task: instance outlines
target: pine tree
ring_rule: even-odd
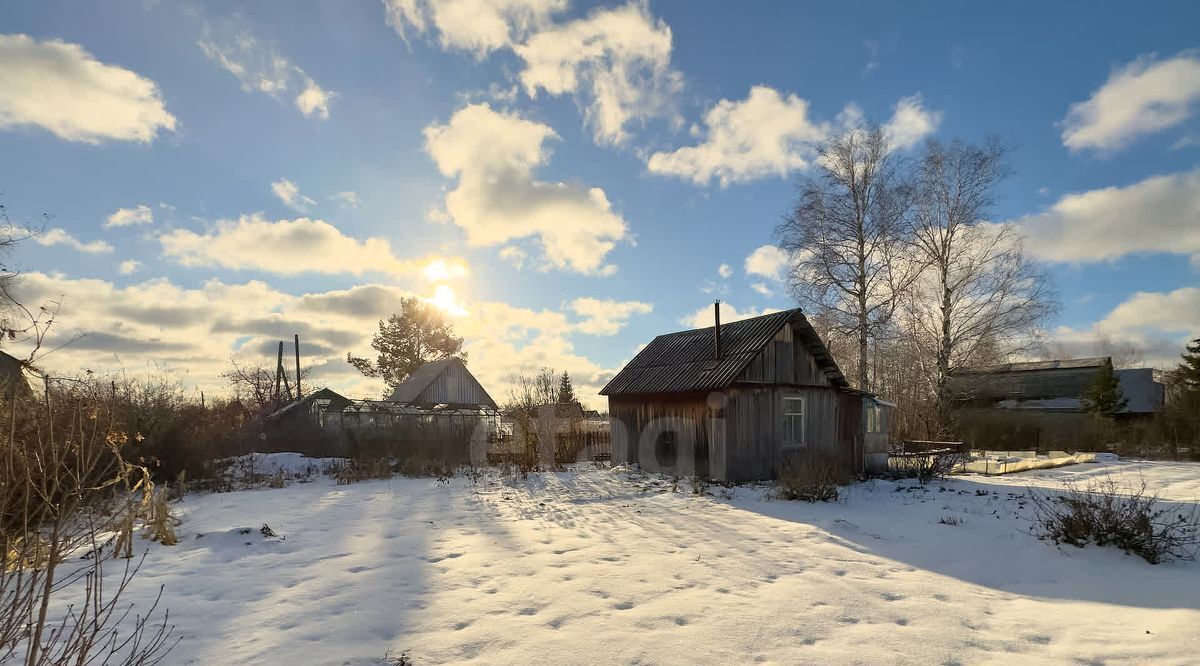
[[[439,309],[415,297],[404,297],[401,303],[401,312],[379,322],[379,331],[373,336],[371,344],[377,353],[375,361],[347,353],[347,361],[367,377],[382,377],[390,390],[403,383],[413,371],[427,362],[453,357],[466,361],[466,353],[462,351],[463,338],[454,336],[452,325],[447,322]]]
[[[1106,417],[1112,417],[1126,407],[1128,401],[1123,395],[1118,377],[1116,375],[1111,363],[1104,363],[1095,379],[1082,397],[1082,406],[1087,412]]]
[[[1182,356],[1183,362],[1178,366],[1177,370],[1181,378],[1182,384],[1188,392],[1200,392],[1200,338],[1196,338],[1186,345],[1186,351]]]
[[[567,372],[563,371],[558,392],[558,403],[561,404],[573,403],[577,401],[570,378]]]

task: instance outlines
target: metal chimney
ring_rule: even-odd
[[[721,342],[721,334],[720,313],[719,309],[720,301],[719,299],[714,301],[714,319],[715,323],[714,330],[714,351],[716,359],[720,359],[722,355]]]

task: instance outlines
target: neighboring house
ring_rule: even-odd
[[[301,399],[287,404],[266,416],[265,421],[269,423],[285,424],[302,420],[308,420],[321,426],[335,426],[340,425],[340,416],[343,409],[352,404],[351,400],[327,388],[323,388],[309,394]]]
[[[469,371],[461,359],[449,358],[424,364],[416,369],[403,383],[395,388],[388,399],[392,402],[407,406],[426,408],[440,407],[485,409],[494,411],[498,409],[497,405],[480,383]]]
[[[1009,448],[1027,450],[1073,449],[1077,443],[1079,431],[1091,421],[1083,406],[1083,397],[1104,366],[1111,365],[1111,357],[1096,357],[1019,363],[956,369],[948,379],[947,387],[961,435],[969,444],[982,448]],[[1115,370],[1127,405],[1116,416],[1120,421],[1150,417],[1164,404],[1164,386],[1153,379],[1152,368]]]
[[[258,448],[266,452],[293,451],[316,457],[345,455],[337,435],[333,434],[342,422],[342,410],[352,404],[351,400],[327,388],[323,388],[312,392],[299,400],[295,400],[266,415],[263,419],[264,430]]]
[[[835,461],[846,473],[887,467],[887,434],[865,437],[867,421],[883,434],[890,404],[851,388],[827,348],[799,308],[721,325],[716,311],[715,326],[658,336],[637,354],[600,392],[609,397],[613,463],[639,463],[644,470],[678,474],[697,474],[731,482],[772,478],[783,464],[809,457],[824,457]]]
[[[18,359],[0,350],[0,398],[6,401],[19,400],[29,400],[33,398],[33,393],[26,374],[27,369],[24,363]]]

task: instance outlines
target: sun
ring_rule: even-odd
[[[432,297],[423,299],[435,306],[446,314],[455,317],[461,317],[468,314],[467,310],[463,307],[454,291],[449,285],[441,284],[436,287]]]

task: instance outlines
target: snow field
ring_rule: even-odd
[[[932,486],[876,481],[851,486],[841,502],[815,505],[769,500],[766,487],[712,488],[716,497],[694,497],[689,485],[590,467],[513,481],[490,474],[479,482],[399,478],[337,487],[328,478],[284,488],[186,496],[178,547],[154,545],[128,599],[147,603],[164,583],[164,600],[183,638],[169,663],[226,664],[385,664],[384,655],[405,653],[417,664],[755,663],[1200,663],[1200,566],[1190,562],[1154,566],[1111,549],[1061,549],[1030,536],[1025,484],[1060,488],[1063,480],[1139,473],[1174,500],[1193,501],[1200,496],[1200,465],[1160,463],[1082,464],[1003,477],[963,477]],[[264,522],[281,536],[267,539],[257,531]]]

